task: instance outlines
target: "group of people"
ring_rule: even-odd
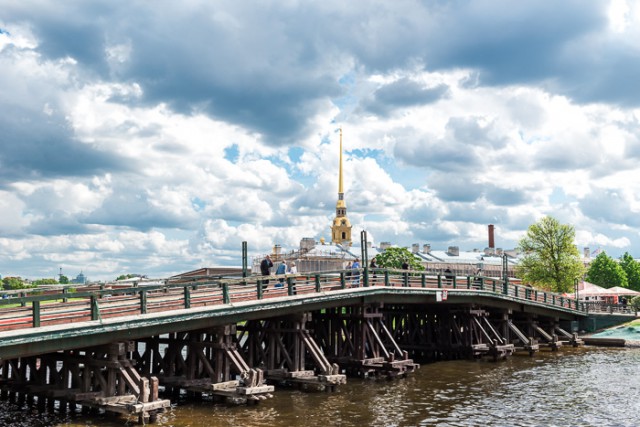
[[[355,270],[355,271],[351,273],[352,272],[347,273],[348,276],[351,280],[351,285],[354,286],[358,286],[360,283],[360,273],[359,269],[361,268],[359,259],[357,257],[354,262],[349,262],[346,267],[347,270]]]
[[[275,273],[276,275],[293,274],[297,274],[297,268],[295,262],[291,261],[288,265],[283,258],[280,263],[277,267]],[[271,276],[271,269],[274,265],[269,255],[266,255],[264,259],[261,261],[260,268],[262,276]],[[275,286],[277,288],[283,287],[285,278],[280,277],[278,281]],[[269,280],[267,279],[262,282],[263,289],[267,287]]]
[[[351,271],[346,274],[352,286],[360,286],[360,272],[361,266],[359,258],[356,258],[353,262],[349,262],[345,268]],[[274,274],[280,276],[287,274],[295,274],[298,272],[295,262],[291,261],[288,265],[284,258],[277,266]],[[270,276],[274,264],[269,255],[266,255],[264,259],[261,261],[260,268],[262,276]],[[374,256],[369,263],[369,268],[373,269],[372,282],[371,284],[375,284],[377,278],[375,270],[378,266]],[[274,287],[283,287],[285,279],[281,276]],[[409,270],[410,267],[407,261],[404,261],[402,265],[402,270]],[[264,290],[269,283],[269,279],[263,279],[262,284]]]
[[[360,273],[359,269],[361,268],[360,261],[357,257],[354,262],[349,262],[346,267],[347,270],[357,270],[346,274],[351,280],[351,286],[358,286],[360,283]],[[378,268],[375,257],[373,257],[369,264],[369,268],[373,270],[370,284],[375,285],[377,277],[375,269]]]

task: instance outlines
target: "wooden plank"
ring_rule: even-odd
[[[90,400],[94,400],[99,397],[103,397],[104,393],[101,391],[97,391],[99,392],[94,392],[76,393],[72,392],[67,395],[67,399],[68,398],[77,402],[85,401]]]
[[[617,338],[593,337],[581,337],[581,339],[585,345],[601,346],[612,347],[623,347],[627,344],[625,339]]]
[[[211,390],[215,391],[220,390],[239,387],[240,383],[238,380],[231,380],[233,381],[229,381],[217,383],[212,383],[211,386]]]
[[[155,401],[146,403],[140,403],[132,405],[127,405],[135,409],[136,413],[145,412],[161,409],[169,408],[171,405],[170,401],[165,399]]]
[[[541,326],[535,325],[534,324],[534,329],[546,340],[549,342],[554,342],[554,338],[540,327]]]
[[[129,374],[126,370],[125,368],[120,368],[120,372],[121,376],[125,381],[125,382],[134,393],[134,394],[139,395],[140,393],[139,384],[136,383]]]
[[[159,381],[157,377],[152,376],[150,379],[150,400],[153,401],[157,401],[159,397]]]
[[[305,370],[303,371],[299,371],[287,372],[284,377],[287,378],[297,379],[301,378],[305,378],[314,377],[315,375],[314,371],[309,370]]]
[[[137,402],[137,396],[133,395],[126,395],[122,396],[100,397],[93,400],[97,403],[103,405],[110,404],[133,403]]]
[[[146,378],[140,378],[139,381],[139,399],[142,403],[146,403],[149,402],[150,394],[149,384],[149,380]]]
[[[247,387],[238,387],[236,390],[237,393],[241,395],[247,395],[263,393],[269,393],[274,391],[274,386],[268,385],[261,385],[263,386]]]

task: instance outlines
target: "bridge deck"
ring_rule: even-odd
[[[205,278],[186,283],[171,283],[147,287],[88,289],[79,288],[74,292],[31,293],[22,297],[0,300],[0,359],[29,355],[77,347],[77,341],[81,336],[83,345],[97,345],[122,339],[134,339],[157,334],[232,323],[278,315],[282,315],[366,302],[428,304],[472,304],[497,307],[570,319],[588,314],[582,305],[573,299],[490,278],[458,277],[448,280],[443,276],[431,276],[423,273],[381,269],[373,271],[363,270],[357,276],[351,271],[326,272],[303,275],[270,276],[266,285],[264,277],[254,276],[246,278],[209,281]]]

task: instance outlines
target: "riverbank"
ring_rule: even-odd
[[[614,341],[619,339],[624,341],[624,347],[640,347],[640,320],[636,319],[628,323],[609,328],[599,332],[589,335],[585,338],[601,339],[604,343],[608,340]]]

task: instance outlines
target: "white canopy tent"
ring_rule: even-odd
[[[640,292],[635,291],[630,289],[618,286],[610,288],[605,288],[582,280],[578,285],[578,295],[579,299],[587,301],[604,301],[610,303],[617,303],[620,296],[631,296],[640,295]]]

